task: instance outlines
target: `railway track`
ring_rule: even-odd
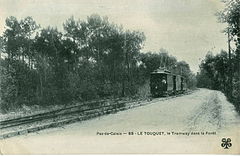
[[[34,132],[44,129],[49,128],[61,126],[67,124],[85,120],[104,115],[112,113],[116,113],[116,112],[153,103],[166,100],[177,97],[192,93],[193,92],[189,92],[182,94],[163,98],[151,99],[148,98],[144,99],[131,100],[123,99],[107,100],[103,100],[88,102],[82,104],[74,105],[55,110],[43,113],[35,114],[22,117],[9,119],[0,121],[0,132],[1,130],[0,139],[7,138],[18,135]]]
[[[26,116],[17,118],[9,119],[1,121],[0,122],[0,129],[4,129],[12,127],[30,123],[47,119],[51,119],[62,116],[75,114],[78,113],[84,113],[88,111],[91,111],[96,110],[100,108],[108,108],[116,106],[122,103],[126,103],[123,101],[114,101],[115,104],[111,105],[107,105],[106,103],[110,102],[107,100],[99,100],[101,101],[88,102],[83,104],[67,107],[48,112],[31,115]]]
[[[68,111],[72,109],[82,109],[84,112],[84,106],[86,106],[88,104],[93,104],[97,103],[97,102],[94,102],[90,103],[86,103],[78,105],[67,107],[66,107],[59,109],[43,113],[42,113],[31,115],[26,116],[17,118],[9,119],[2,121],[0,121],[0,129],[2,129],[19,125],[36,121],[37,120],[41,120],[47,118],[51,118],[56,117],[60,115],[63,115],[69,113]],[[101,100],[100,102],[99,100],[98,103],[105,102],[105,100]]]

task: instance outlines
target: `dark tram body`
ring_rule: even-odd
[[[171,74],[171,72],[165,69],[162,69],[160,68],[151,73],[150,82],[150,90],[152,97],[159,97],[171,95],[182,93],[186,90],[186,85],[184,77],[183,77],[179,75]]]

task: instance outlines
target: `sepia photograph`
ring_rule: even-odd
[[[25,154],[49,154],[53,155],[64,154],[212,154],[240,154],[240,0],[87,0],[0,0],[0,154]]]

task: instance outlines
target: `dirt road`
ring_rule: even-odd
[[[240,119],[233,106],[229,103],[221,92],[204,89],[199,89],[192,94],[172,99],[166,101],[154,102],[148,105],[112,114],[95,119],[69,125],[59,128],[45,130],[38,133],[1,140],[1,153],[42,154],[66,154],[89,153],[236,153],[240,154],[240,133],[239,131]],[[221,147],[221,139],[225,137],[231,138],[233,146],[227,150]]]

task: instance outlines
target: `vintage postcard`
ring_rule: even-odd
[[[0,154],[7,154],[240,154],[240,0],[90,0],[0,0]]]

